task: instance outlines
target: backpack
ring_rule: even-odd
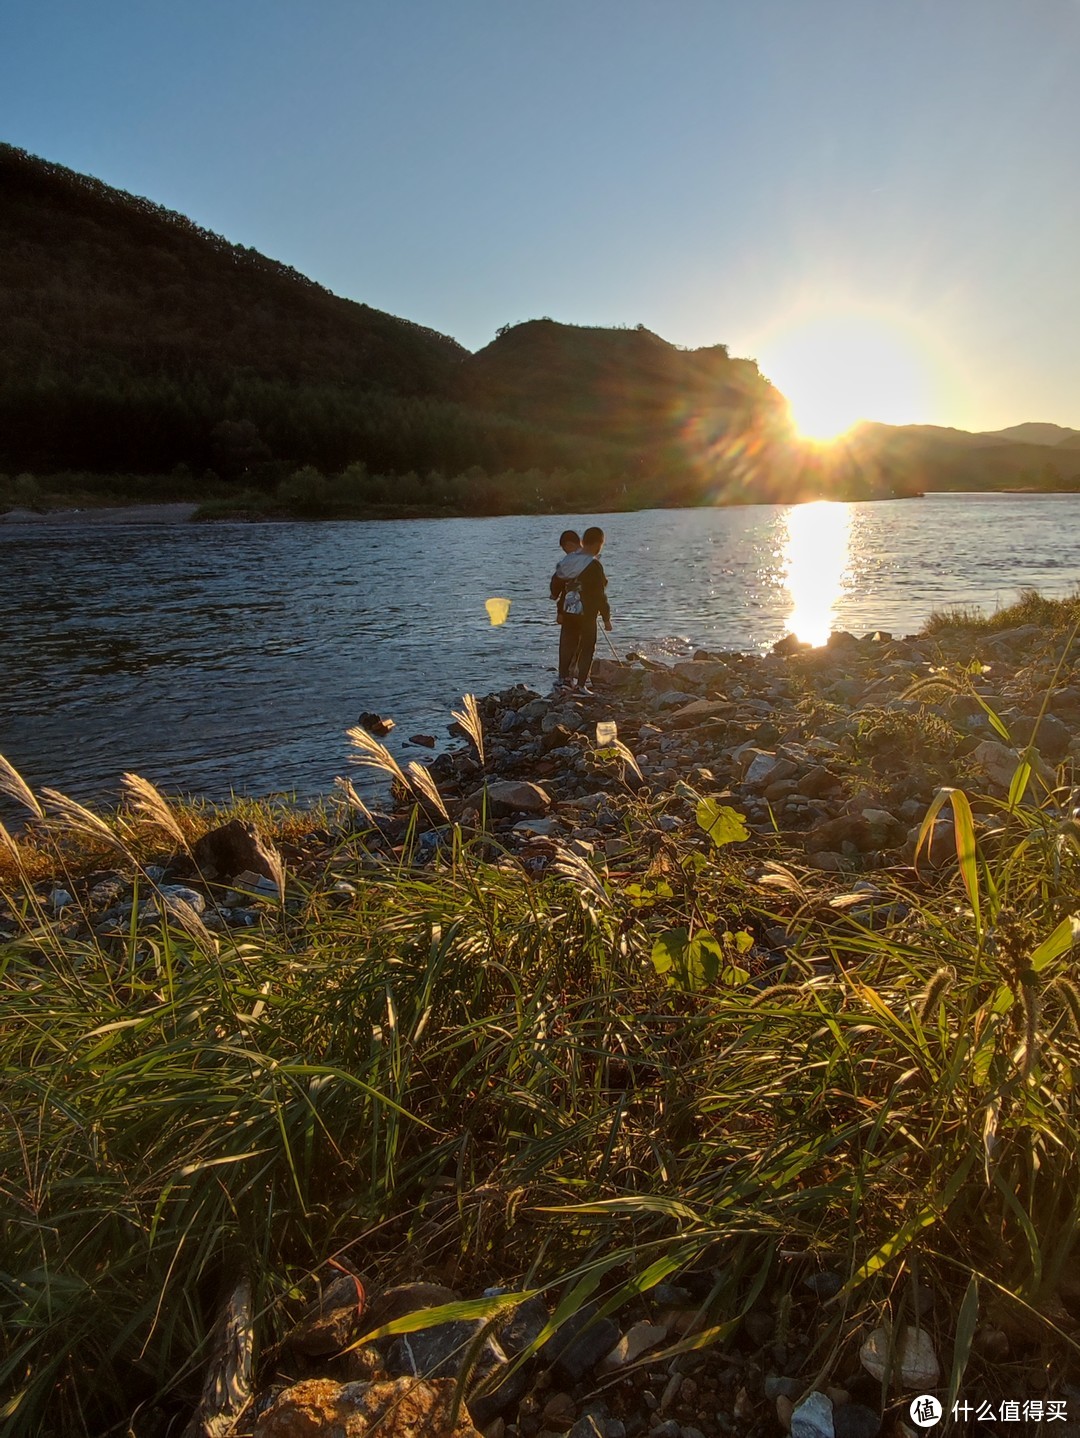
[[[588,562],[575,577],[567,579],[564,583],[562,606],[563,613],[573,616],[579,616],[583,614],[583,606],[581,592],[581,580],[591,566],[593,559]]]

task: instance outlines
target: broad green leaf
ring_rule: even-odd
[[[651,961],[657,974],[670,974],[682,961],[689,939],[688,929],[680,928],[667,931],[656,940],[651,953]]]
[[[1027,789],[1032,773],[1031,748],[1023,751],[1022,757],[1012,777],[1009,790],[1007,802],[1010,810],[1016,809]]]
[[[1035,949],[1030,959],[1030,968],[1037,972],[1042,970],[1080,941],[1080,915],[1071,915],[1064,919],[1044,941]]]
[[[713,936],[703,933],[690,938],[686,927],[667,931],[656,940],[650,958],[657,973],[666,975],[669,983],[688,992],[698,992],[719,980],[727,986],[736,986],[747,981],[749,974],[737,966],[728,964],[723,947]]]
[[[696,817],[698,825],[709,837],[718,848],[734,842],[742,842],[750,837],[744,822],[744,816],[730,806],[720,804],[716,799],[706,798],[697,804]]]
[[[1001,985],[995,993],[990,1006],[991,1012],[998,1014],[1004,1014],[1011,1010],[1015,1001],[1013,993],[1007,985]]]
[[[724,987],[736,988],[747,982],[750,977],[750,972],[736,965],[727,964],[723,967],[718,976],[718,980]]]
[[[981,928],[974,820],[967,796],[960,789],[951,789],[949,793],[953,813],[956,848],[961,877],[973,909],[977,931]]]

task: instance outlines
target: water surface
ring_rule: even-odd
[[[243,525],[11,525],[0,527],[0,749],[33,785],[49,784],[85,799],[108,795],[128,768],[168,789],[209,795],[326,792],[336,774],[351,772],[345,730],[363,710],[377,710],[397,720],[390,747],[417,758],[405,741],[416,731],[444,736],[450,710],[467,690],[481,694],[521,679],[543,689],[551,683],[558,635],[547,590],[561,528],[599,522],[608,534],[604,553],[618,649],[676,657],[700,647],[761,650],[791,629],[817,643],[833,628],[914,632],[934,608],[971,603],[991,609],[1028,585],[1059,595],[1080,581],[1080,496],[937,495],[917,501],[650,512],[625,515]],[[512,601],[506,624],[492,626],[484,602],[495,595]]]

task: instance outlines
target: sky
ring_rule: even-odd
[[[727,343],[731,354],[752,357],[819,429],[848,416],[989,430],[1032,419],[1080,427],[1080,0],[414,0],[5,0],[0,9],[0,139],[182,212],[203,226],[291,265],[338,293],[450,334],[472,351],[490,342],[499,326],[545,315],[575,325],[643,325],[682,347]]]

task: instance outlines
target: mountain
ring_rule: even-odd
[[[868,464],[922,491],[1080,490],[1080,456],[1071,456],[1068,447],[1056,444],[1010,441],[1007,431],[987,435],[920,425],[898,426],[863,422],[840,442],[855,470]],[[1038,432],[1058,427],[1035,424],[1015,428]]]
[[[786,401],[760,373],[752,360],[731,359],[725,345],[683,351],[645,328],[605,328],[562,324],[545,317],[502,330],[493,342],[468,359],[461,369],[459,391],[470,403],[567,432],[600,434],[625,444],[648,445],[684,426],[687,420],[707,412],[716,424],[742,423],[761,411],[783,416]]]
[[[1056,445],[1080,438],[1080,431],[1052,423],[1032,422],[1025,422],[996,431],[986,432],[980,437],[1001,439],[1036,445]]]
[[[474,357],[449,336],[334,295],[294,270],[199,227],[184,216],[8,146],[0,150],[0,470],[166,473],[177,466],[273,485],[298,464],[335,472],[359,462],[375,473],[579,471],[611,485],[645,485],[639,501],[667,502],[675,489],[686,495],[692,452],[707,432],[712,440],[783,406],[751,361],[730,360],[724,347],[686,353],[645,331],[585,330],[541,320],[515,327]],[[714,454],[710,477],[725,467]]]

